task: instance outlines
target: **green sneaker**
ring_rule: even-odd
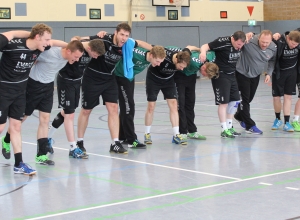
[[[293,121],[291,124],[294,129],[294,131],[299,132],[300,132],[300,125],[298,121]]]
[[[239,136],[242,134],[237,132],[236,131],[233,127],[229,129],[228,129],[233,136]]]
[[[202,135],[197,132],[193,132],[195,133],[189,133],[188,132],[187,137],[191,139],[206,140],[206,137]]]
[[[49,159],[46,155],[42,155],[40,156],[36,156],[35,161],[36,163],[44,165],[53,165],[55,164],[54,161],[50,160]]]
[[[5,136],[4,135],[1,139],[2,145],[2,153],[5,159],[10,159],[11,155],[10,150],[10,143],[8,143],[4,142],[4,140]]]
[[[233,134],[228,130],[230,129],[227,129],[222,132],[221,133],[221,137],[224,138],[235,138],[235,136],[233,136]]]

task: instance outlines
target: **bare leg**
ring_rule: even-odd
[[[89,110],[85,109],[82,108],[79,115],[78,120],[78,131],[77,129],[78,138],[83,138],[88,124],[89,117],[92,111],[92,109]]]
[[[179,125],[179,118],[177,106],[177,100],[175,99],[167,99],[167,101],[170,111],[170,120],[173,128],[174,127],[178,127]]]
[[[108,125],[110,132],[112,141],[114,139],[118,139],[119,135],[119,120],[118,109],[118,105],[117,103],[113,103],[105,102],[106,107],[108,111]]]
[[[154,110],[156,105],[156,102],[148,102],[148,104],[145,115],[145,126],[151,126],[153,121]]]
[[[62,109],[61,113],[64,118],[64,124],[66,135],[69,143],[70,142],[75,142],[74,129],[74,115],[75,115],[74,113],[70,114],[65,114],[63,110]]]

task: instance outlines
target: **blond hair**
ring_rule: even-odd
[[[206,65],[206,69],[207,77],[210,79],[214,78],[218,78],[219,76],[219,68],[215,63],[207,62],[203,65]]]
[[[52,34],[52,28],[47,25],[42,23],[37,23],[39,24],[34,25],[31,30],[31,32],[29,36],[29,39],[34,39],[36,35],[38,35],[43,36],[45,32],[46,32],[50,34]]]
[[[154,46],[150,51],[150,54],[152,54],[152,57],[155,58],[164,59],[166,57],[166,53],[164,47],[158,45]]]

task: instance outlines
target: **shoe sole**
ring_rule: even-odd
[[[110,153],[123,154],[128,154],[128,151],[121,153],[122,152],[109,151]]]
[[[36,164],[47,165],[51,166],[55,165],[54,161],[53,164],[50,164],[42,162],[37,162],[36,160]]]
[[[264,133],[257,133],[246,131],[244,131],[248,134],[252,134],[261,135]]]
[[[30,175],[35,175],[37,172],[36,171],[31,173],[17,172],[14,171],[15,174],[22,174],[32,176]]]
[[[235,137],[236,136],[230,137],[225,137],[221,136],[221,138],[228,139],[234,139]]]
[[[202,140],[206,140],[206,138],[200,138],[188,137],[188,139]]]
[[[144,141],[145,144],[152,144],[152,142],[147,141],[149,142]]]

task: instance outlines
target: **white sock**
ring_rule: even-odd
[[[51,128],[50,126],[48,133],[48,137],[51,138],[57,130],[57,128],[54,128],[51,124]]]
[[[151,124],[150,126],[145,126],[145,134],[151,133],[150,132],[151,128]]]
[[[227,130],[227,124],[226,126],[227,123],[226,122],[222,122],[221,124],[222,132],[225,130]]]
[[[228,129],[232,128],[232,119],[228,119],[227,118],[226,123]]]
[[[77,143],[79,141],[83,141],[85,139],[81,138],[77,138]]]
[[[299,115],[294,115],[293,120],[293,122],[296,121],[300,120],[299,119]]]
[[[114,138],[112,141],[112,144],[115,144],[116,141],[120,141],[119,140],[118,138]]]
[[[173,130],[173,136],[177,136],[175,135],[179,134],[179,126],[174,127],[172,128]]]
[[[72,151],[73,150],[77,147],[76,144],[76,142],[69,142],[70,146],[70,150]]]

